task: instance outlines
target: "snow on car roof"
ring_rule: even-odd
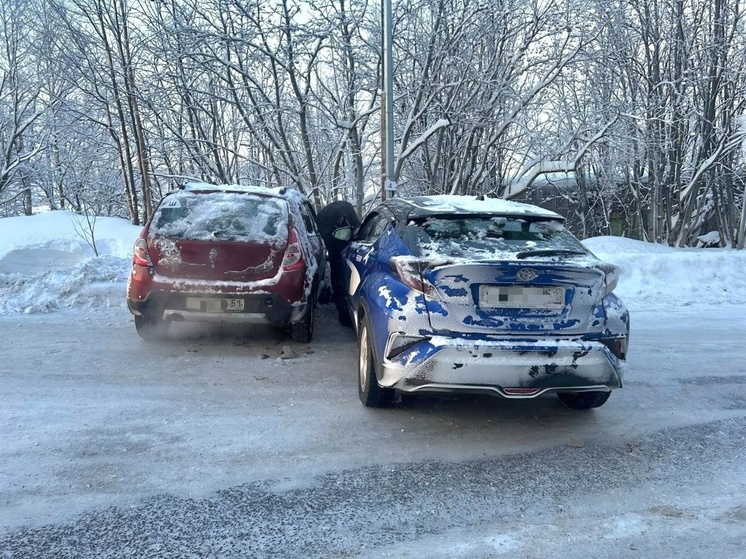
[[[408,198],[400,198],[400,200],[413,206],[409,216],[425,216],[439,214],[464,213],[485,214],[496,214],[516,216],[551,218],[564,221],[564,217],[556,213],[538,206],[501,199],[494,198],[465,196],[459,195],[437,195],[433,196],[420,196]]]
[[[236,192],[243,192],[262,195],[282,196],[288,198],[297,195],[303,196],[298,191],[290,187],[268,187],[256,185],[224,184],[220,185],[196,181],[185,183],[180,190],[193,191],[213,191]]]

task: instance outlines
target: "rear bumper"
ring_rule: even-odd
[[[152,268],[134,266],[128,283],[127,302],[130,312],[135,315],[149,316],[171,321],[252,323],[263,322],[282,324],[298,322],[306,315],[307,303],[303,270],[286,273],[270,282],[212,282],[166,278],[153,272]],[[243,309],[239,311],[228,310],[225,302],[230,299],[239,299],[243,301]]]
[[[552,392],[609,391],[616,388],[621,388],[625,362],[616,358],[609,348],[600,342],[575,339],[508,339],[481,341],[436,336],[424,339],[391,358],[385,357],[382,364],[382,374],[378,384],[407,392],[447,392],[465,391],[495,394],[508,398],[530,398]],[[386,355],[391,355],[392,341],[395,335],[388,340]]]
[[[307,307],[306,303],[289,303],[277,295],[267,294],[258,295],[236,294],[221,294],[192,292],[187,294],[164,292],[152,292],[143,300],[128,299],[128,308],[133,315],[149,316],[170,321],[191,322],[271,323],[280,324],[297,322],[302,318]],[[228,298],[238,298],[244,300],[244,311],[215,310],[216,307],[200,309],[190,309],[186,303],[187,298],[197,298],[216,301],[216,305]]]

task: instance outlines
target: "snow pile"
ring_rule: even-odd
[[[130,270],[133,244],[142,229],[122,219],[98,217],[93,226],[93,237],[99,256],[95,256],[94,250],[86,240],[86,231],[90,231],[84,217],[67,211],[55,211],[27,217],[0,218],[0,314],[45,312],[73,306],[94,307],[123,305],[125,300],[126,280]]]
[[[720,248],[678,249],[662,245],[615,237],[598,237],[585,240],[583,244],[603,260],[615,264],[622,269],[618,287],[615,292],[622,298],[630,309],[645,309],[683,307],[697,305],[746,304],[746,252]]]
[[[86,231],[85,219],[70,212],[56,211],[33,216],[0,219],[0,314],[48,312],[68,307],[87,308],[125,305],[126,280],[130,270],[133,244],[142,229],[122,219],[98,217],[93,228],[99,256],[96,256],[80,231]],[[727,249],[681,249],[615,237],[598,237],[585,240],[584,244],[601,259],[621,266],[621,278],[616,292],[631,310],[672,309],[679,307],[731,304],[746,305],[746,252]]]

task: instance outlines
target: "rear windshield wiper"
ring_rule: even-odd
[[[562,256],[585,255],[588,253],[570,249],[535,249],[520,252],[515,256],[519,259],[522,259],[534,256]]]

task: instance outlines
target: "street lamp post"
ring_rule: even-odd
[[[383,22],[383,100],[384,114],[383,114],[385,134],[385,176],[383,196],[384,199],[394,196],[397,186],[395,175],[393,104],[393,59],[392,48],[393,40],[392,7],[392,0],[382,0]]]

